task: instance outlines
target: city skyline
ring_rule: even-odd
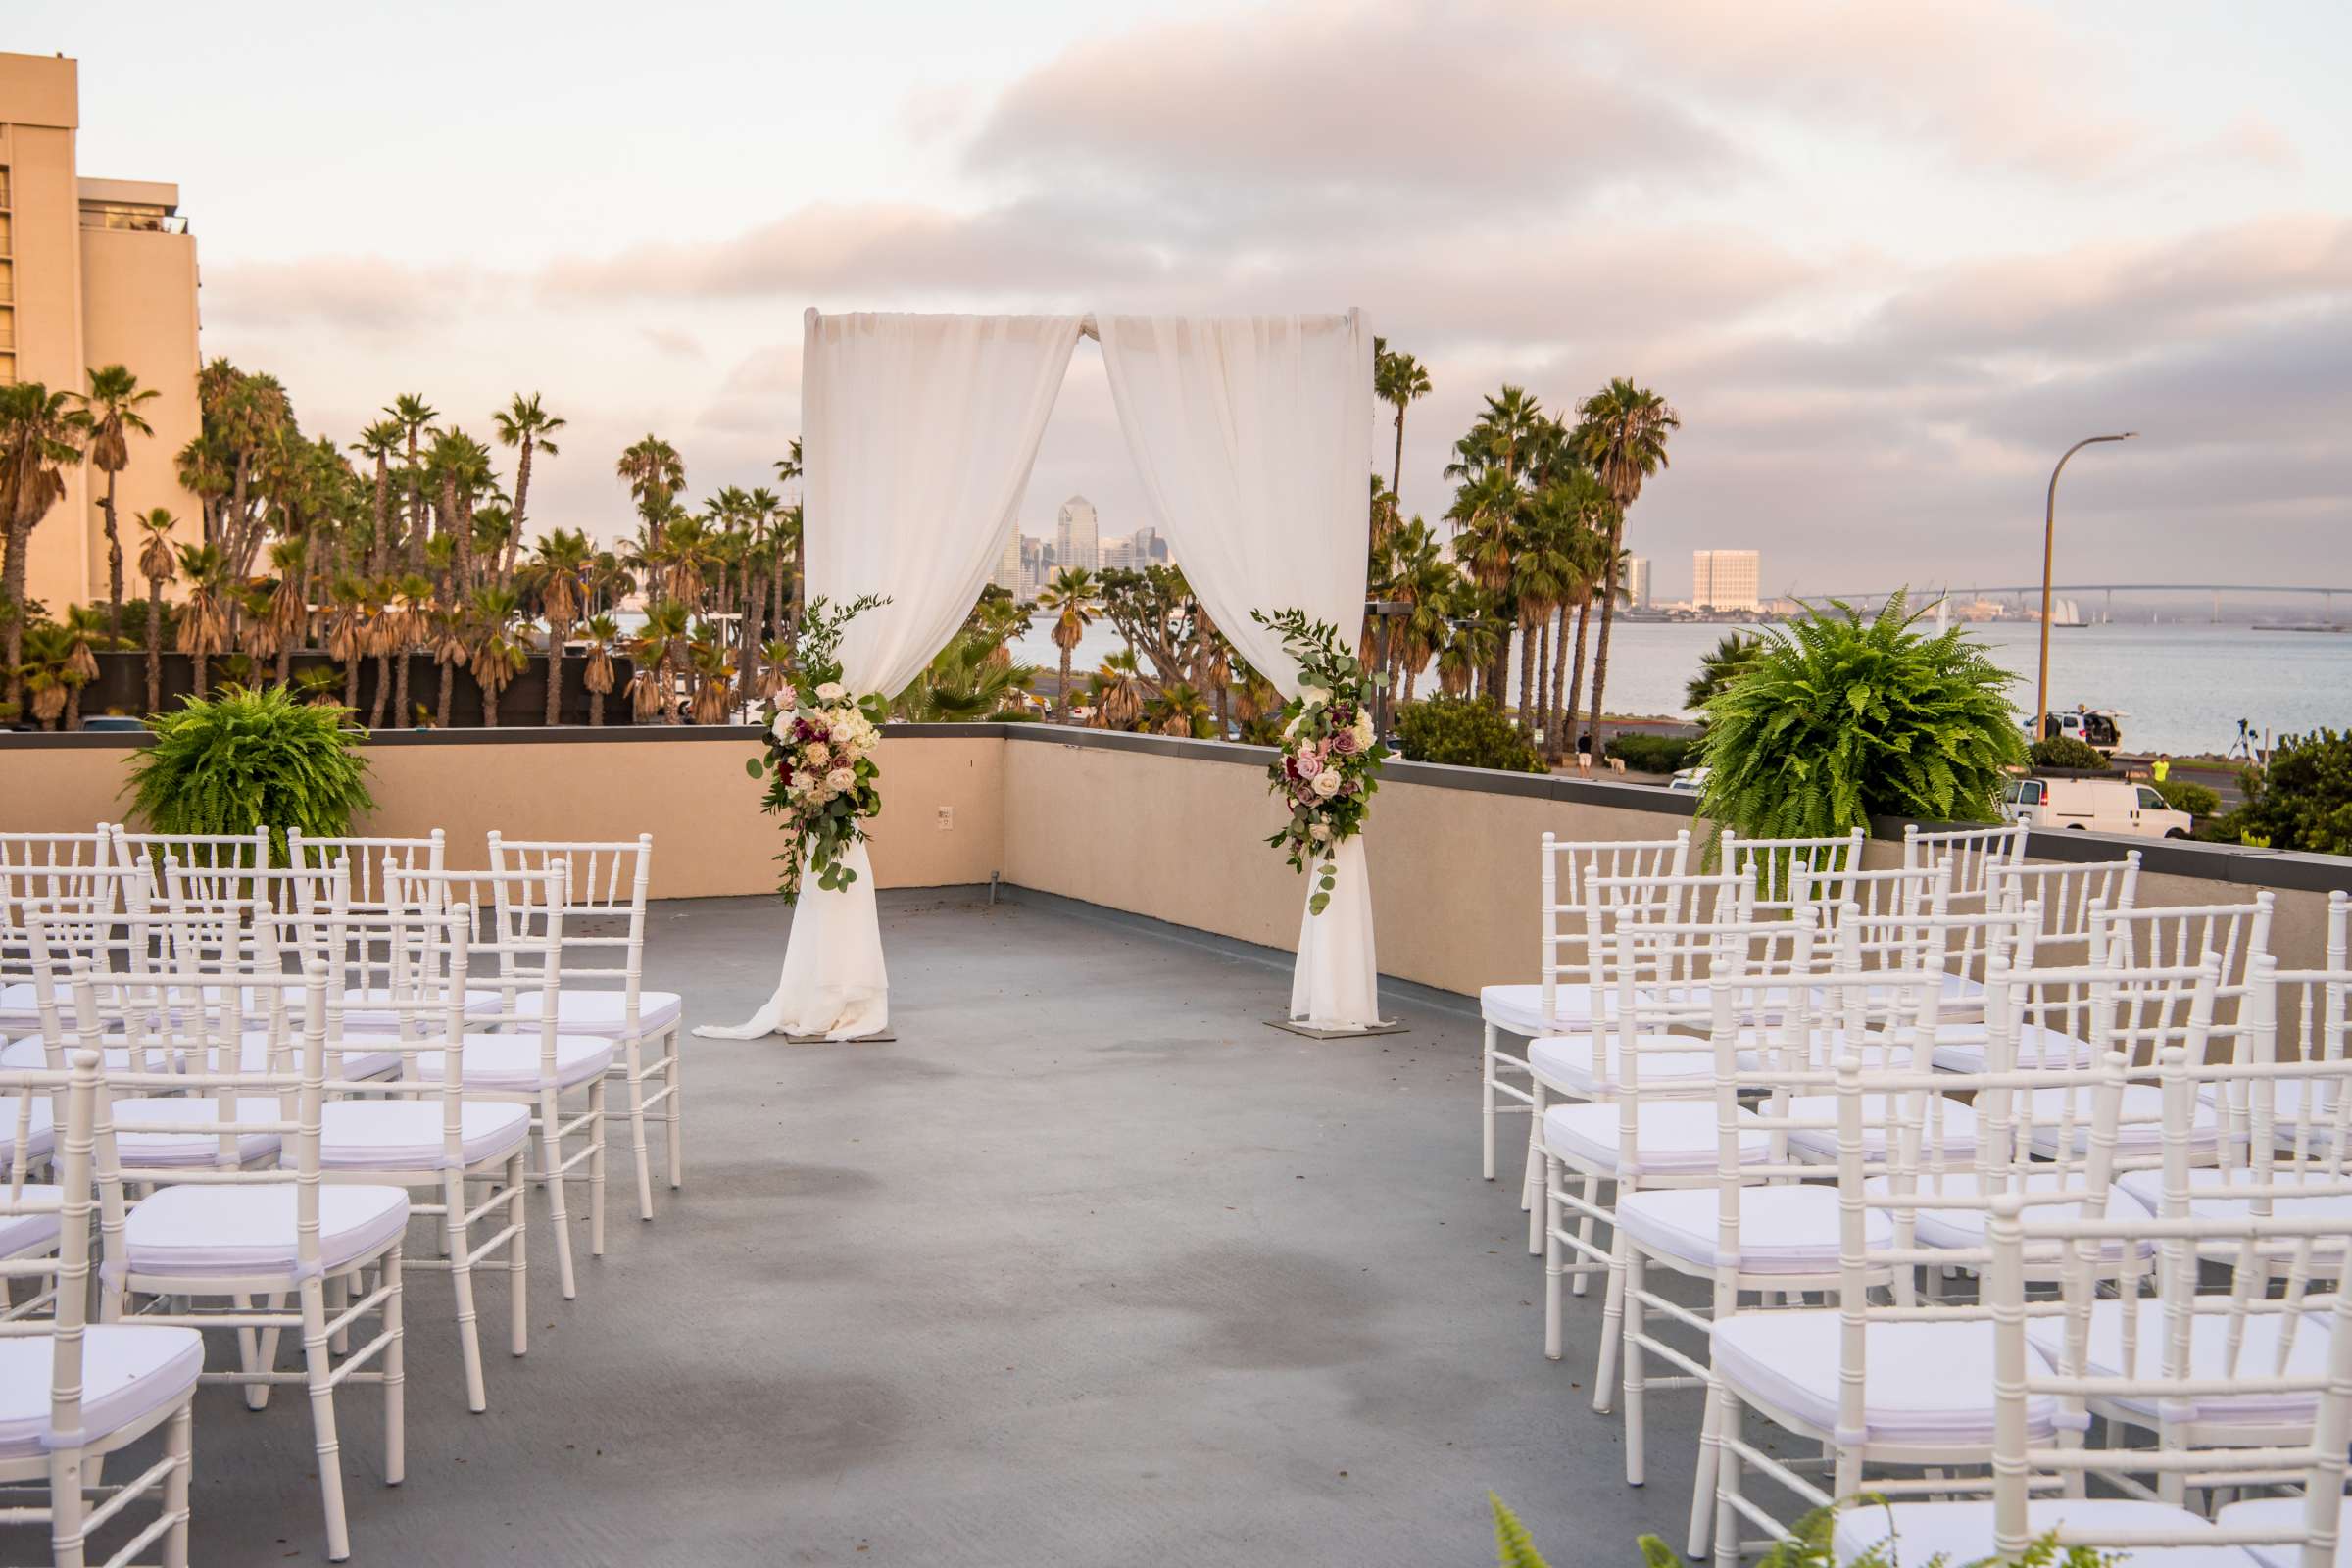
[[[1441,467],[1480,398],[1512,380],[1560,410],[1615,373],[1657,387],[1686,416],[1670,468],[1645,488],[1631,541],[1653,560],[1703,547],[1729,516],[1772,558],[1767,595],[1883,581],[2016,581],[2037,563],[2041,491],[2056,453],[2082,433],[2138,427],[2142,441],[2071,467],[2060,500],[2060,575],[2100,578],[2122,558],[2163,581],[2209,576],[2215,539],[2258,580],[2284,580],[2336,555],[2352,493],[2335,447],[2352,403],[2352,165],[2327,66],[2352,50],[2343,14],[2318,6],[2267,8],[2260,29],[2199,8],[1922,7],[1897,18],[1819,6],[1729,18],[1689,6],[1580,16],[1503,2],[1452,13],[1406,3],[1275,8],[1233,44],[1220,8],[1128,7],[1111,26],[1072,2],[979,16],[906,2],[814,19],[690,5],[656,58],[592,25],[549,36],[518,16],[469,15],[474,46],[454,55],[405,31],[385,37],[367,80],[302,69],[307,34],[265,12],[233,38],[160,6],[98,14],[40,0],[17,17],[19,47],[81,57],[85,168],[178,182],[205,244],[205,351],[282,377],[310,427],[348,441],[393,389],[416,390],[474,428],[520,384],[570,418],[571,442],[536,478],[547,518],[612,536],[627,514],[607,455],[653,427],[680,447],[694,493],[758,480],[798,425],[800,309],[1365,309],[1377,328],[1429,365],[1436,389],[1406,418],[1405,503],[1434,521],[1448,498]],[[1094,349],[1082,344],[1037,467],[1040,489],[1145,514]],[[1465,153],[1522,112],[1558,139],[1490,172]],[[620,74],[631,80],[630,137],[615,165],[605,105],[566,86]],[[210,89],[231,68],[285,84],[267,112]],[[379,203],[289,200],[332,187],[414,191],[394,223]],[[756,85],[778,53],[801,62],[807,89],[780,96]],[[1211,134],[1184,110],[1212,82],[1233,111]],[[499,145],[536,148],[522,198]],[[659,205],[612,199],[651,179],[670,194]],[[1321,105],[1313,135],[1296,134],[1298,102]]]

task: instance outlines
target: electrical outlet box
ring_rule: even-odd
[[[936,818],[938,831],[949,831],[953,829],[954,823],[954,808],[944,806],[937,808]]]

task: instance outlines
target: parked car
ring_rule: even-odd
[[[2188,838],[2193,823],[2190,814],[2169,807],[2152,786],[2111,779],[2028,777],[2011,780],[2003,789],[2003,816],[2040,828],[2056,828],[2162,838]]]
[[[2080,709],[2070,711],[2059,711],[2046,715],[2047,734],[2079,740],[2105,754],[2112,755],[2121,744],[2121,720],[2129,715],[2116,710]]]

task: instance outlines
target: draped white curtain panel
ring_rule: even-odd
[[[1277,635],[1250,619],[1250,612],[1297,607],[1353,643],[1361,627],[1368,536],[1372,379],[1371,339],[1359,312],[1339,315],[1207,318],[1161,316],[1101,317],[1097,329],[1122,429],[1156,520],[1195,594],[1236,650],[1288,699],[1298,694],[1298,670]],[[1377,1024],[1377,963],[1366,859],[1360,838],[1339,848],[1334,891],[1322,915],[1303,914],[1290,1014],[1319,1030],[1358,1028]]]
[[[895,694],[920,673],[967,616],[1014,521],[1030,470],[1081,327],[1081,317],[988,317],[862,314],[827,317],[810,310],[804,324],[803,419],[807,593],[838,606],[869,592],[891,597],[851,623],[840,646],[845,684],[852,692]],[[846,858],[858,879],[843,891],[826,891],[805,875],[777,990],[754,1017],[738,1027],[706,1026],[695,1033],[719,1038],[750,1038],[770,1033],[851,1040],[888,1028],[887,977],[868,854],[858,845]]]

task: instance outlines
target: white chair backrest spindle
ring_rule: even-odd
[[[1684,876],[1689,870],[1690,835],[1687,828],[1668,840],[1567,841],[1544,832],[1540,850],[1542,949],[1540,954],[1543,1015],[1549,1018],[1563,1017],[1558,1004],[1559,984],[1563,976],[1572,987],[1584,982],[1588,968],[1585,911],[1587,880],[1596,876],[1640,881]]]

